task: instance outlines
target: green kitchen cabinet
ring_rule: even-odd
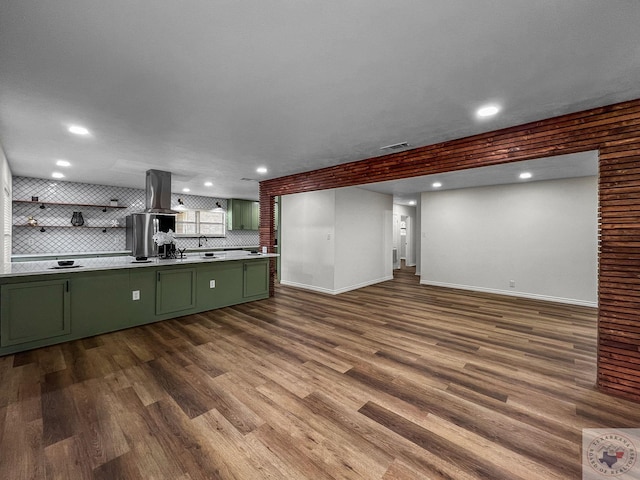
[[[157,270],[156,275],[157,286],[156,287],[156,314],[159,315],[184,311],[194,309],[196,305],[196,272],[195,268],[168,268]]]
[[[4,347],[67,335],[71,333],[70,287],[68,278],[59,278],[54,280],[39,281],[5,284],[0,287],[0,346]]]
[[[138,268],[130,270],[129,288],[130,290],[129,315],[131,316],[133,325],[140,325],[152,322],[158,321],[156,314],[156,298],[157,272],[161,270],[154,268]],[[133,300],[134,291],[136,293],[136,300]]]
[[[132,326],[132,319],[130,315],[131,293],[129,287],[129,270],[114,270],[113,271],[89,272],[81,276],[72,276],[70,282],[72,295],[71,300],[71,306],[73,329],[74,336],[89,336],[112,331]]]
[[[229,199],[227,207],[227,230],[259,230],[259,202],[237,199]]]
[[[244,276],[243,283],[243,295],[245,299],[253,297],[262,297],[269,294],[269,262],[268,258],[263,260],[245,261],[243,265]]]
[[[199,267],[197,274],[197,302],[198,310],[209,310],[239,303],[243,301],[243,271],[241,262],[237,261],[231,262],[221,262],[212,264],[205,267]]]
[[[218,261],[150,266],[131,268],[127,267],[88,271],[34,273],[34,275],[0,276],[0,355],[8,354],[182,316],[265,298],[269,296],[269,258],[256,255],[245,258]]]
[[[260,206],[259,202],[251,202],[250,213],[251,223],[250,221],[251,230],[259,230],[260,224]]]

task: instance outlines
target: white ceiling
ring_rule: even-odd
[[[272,178],[385,154],[379,147],[403,141],[419,146],[640,97],[640,2],[633,0],[600,1],[596,0],[393,0],[314,1],[310,0],[195,0],[188,2],[145,0],[7,0],[0,2],[0,139],[14,175],[49,177],[57,159],[68,159],[73,166],[65,169],[66,180],[142,188],[146,169],[155,168],[172,171],[174,192],[190,186],[192,194],[257,199],[258,183],[241,179]],[[473,110],[488,101],[500,103],[504,110],[492,120],[476,121]],[[76,138],[65,130],[72,123],[86,125],[92,135]],[[262,177],[254,171],[262,164],[270,170]],[[213,187],[203,187],[204,180],[212,180]]]
[[[594,151],[584,152],[524,161],[495,166],[480,167],[471,169],[417,177],[407,179],[382,182],[364,185],[359,188],[394,195],[394,203],[408,205],[418,203],[421,192],[448,190],[465,188],[548,180],[598,175],[598,153]],[[525,172],[530,173],[531,177],[527,179],[520,179],[519,175]],[[440,187],[433,187],[434,182],[441,183]]]

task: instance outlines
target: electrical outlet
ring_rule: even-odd
[[[515,288],[515,280],[510,280],[509,283],[509,287],[511,288]]]
[[[136,290],[132,291],[132,300],[137,301],[135,300],[140,300],[140,292],[139,290]]]
[[[210,280],[210,287],[211,289],[215,288],[216,281],[214,280]]]

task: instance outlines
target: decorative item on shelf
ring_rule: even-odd
[[[32,226],[36,226],[38,225],[38,221],[33,216],[29,216],[27,219],[27,225]]]
[[[175,239],[175,234],[170,228],[168,232],[164,232],[160,231],[155,233],[152,238],[154,242],[158,245],[158,253],[160,257],[166,259],[175,258],[176,254]]]
[[[72,226],[82,226],[84,225],[84,221],[83,217],[82,212],[73,212],[71,223]]]
[[[113,219],[112,221],[111,219],[111,227],[117,228],[119,225],[119,223],[117,219]]]
[[[119,206],[118,205],[118,199],[110,199],[110,206],[115,207]]]
[[[32,202],[37,202],[39,201],[39,197],[37,196],[32,196],[31,199]]]
[[[177,203],[178,204],[171,208],[178,211],[183,211],[187,210],[185,206],[184,202],[182,198],[178,198]]]

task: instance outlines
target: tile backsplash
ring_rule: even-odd
[[[46,205],[43,210],[39,204],[13,202],[13,225],[12,254],[64,253],[75,252],[104,252],[125,250],[125,219],[127,215],[142,211],[145,206],[145,190],[138,189],[34,178],[13,176],[13,200],[29,200],[37,196],[39,202],[109,205],[112,199],[117,199],[118,205],[126,208],[105,208],[91,206],[65,205]],[[255,246],[259,245],[259,235],[257,231],[227,231],[226,238],[207,238],[206,247],[232,247]],[[181,194],[172,194],[172,205],[176,204],[179,196],[187,208],[200,209],[214,209],[217,201],[226,211],[227,200],[220,198]],[[176,242],[179,248],[192,248],[198,245],[198,238],[179,237]],[[102,227],[98,228],[71,227],[73,212],[82,212],[85,227]],[[38,227],[27,226],[27,220],[30,215],[38,221]],[[113,221],[121,228],[112,228]],[[43,233],[40,226],[45,226]]]

